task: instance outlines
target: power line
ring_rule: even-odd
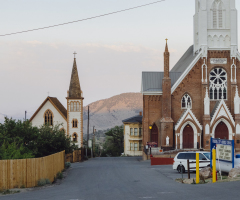
[[[164,1],[166,0],[160,0],[158,1],[157,1],[150,3],[134,7],[130,8],[117,11],[109,13],[96,16],[88,18],[78,20],[64,23],[53,25],[45,27],[33,29],[17,32],[11,33],[0,35],[1,36],[5,36],[17,34],[28,32],[40,30],[45,29],[51,28],[59,26],[67,25],[68,24],[75,23],[83,21],[85,21],[101,17],[104,17],[105,16],[114,14],[127,11],[143,7],[148,6],[150,5],[159,3]]]

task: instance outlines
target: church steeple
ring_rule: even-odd
[[[164,77],[169,77],[169,54],[167,40],[169,39],[166,39],[166,43],[164,55]]]
[[[80,82],[79,80],[77,67],[76,60],[75,56],[74,55],[74,60],[73,65],[71,77],[69,89],[69,96],[67,97],[74,99],[80,99],[81,97],[81,91]],[[75,52],[74,54],[76,54]]]

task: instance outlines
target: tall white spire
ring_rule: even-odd
[[[238,87],[236,86],[235,94],[234,101],[234,112],[235,114],[239,114],[240,112],[239,108],[240,100],[239,94],[238,91]]]
[[[210,115],[210,99],[208,93],[208,89],[206,86],[206,91],[204,101],[204,115]]]
[[[195,8],[194,23],[194,52],[201,50],[207,49],[209,50],[213,49],[231,50],[231,56],[235,57],[237,52],[238,46],[237,11],[235,5],[235,0],[195,0],[195,4],[196,10]]]

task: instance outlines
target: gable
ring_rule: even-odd
[[[215,120],[222,117],[225,117],[231,121],[234,126],[235,126],[235,122],[226,104],[224,100],[221,100],[217,107],[213,116],[212,117],[210,125],[212,125]]]
[[[45,104],[49,102],[54,108],[64,119],[65,120],[67,120],[67,110],[65,108],[60,102],[57,98],[53,97],[47,97],[45,100],[40,106],[37,110],[32,116],[29,121],[31,122],[39,112],[45,105]]]
[[[64,124],[63,127],[67,121],[66,120],[61,114],[50,101],[47,101],[38,111],[36,115],[31,119],[33,126],[40,126],[44,124],[45,120],[45,113],[48,109],[49,110],[52,112],[53,116],[53,120],[54,124]]]
[[[183,113],[178,121],[175,126],[175,130],[179,130],[178,129],[183,122],[190,120],[194,121],[198,126],[201,131],[202,129],[202,127],[200,123],[197,119],[196,117],[190,108],[188,108],[188,109],[183,112],[185,113]]]

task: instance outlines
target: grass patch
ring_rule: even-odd
[[[47,184],[51,184],[51,181],[48,179],[40,179],[39,181],[38,179],[38,184],[36,185],[41,186],[45,186]]]
[[[63,179],[63,173],[62,172],[58,172],[57,175],[57,177],[55,178],[59,179]]]
[[[7,194],[11,194],[20,193],[20,190],[12,191],[8,189],[6,190],[0,190],[0,194],[7,195]]]
[[[65,162],[65,167],[66,169],[70,168],[71,164],[70,162]]]

